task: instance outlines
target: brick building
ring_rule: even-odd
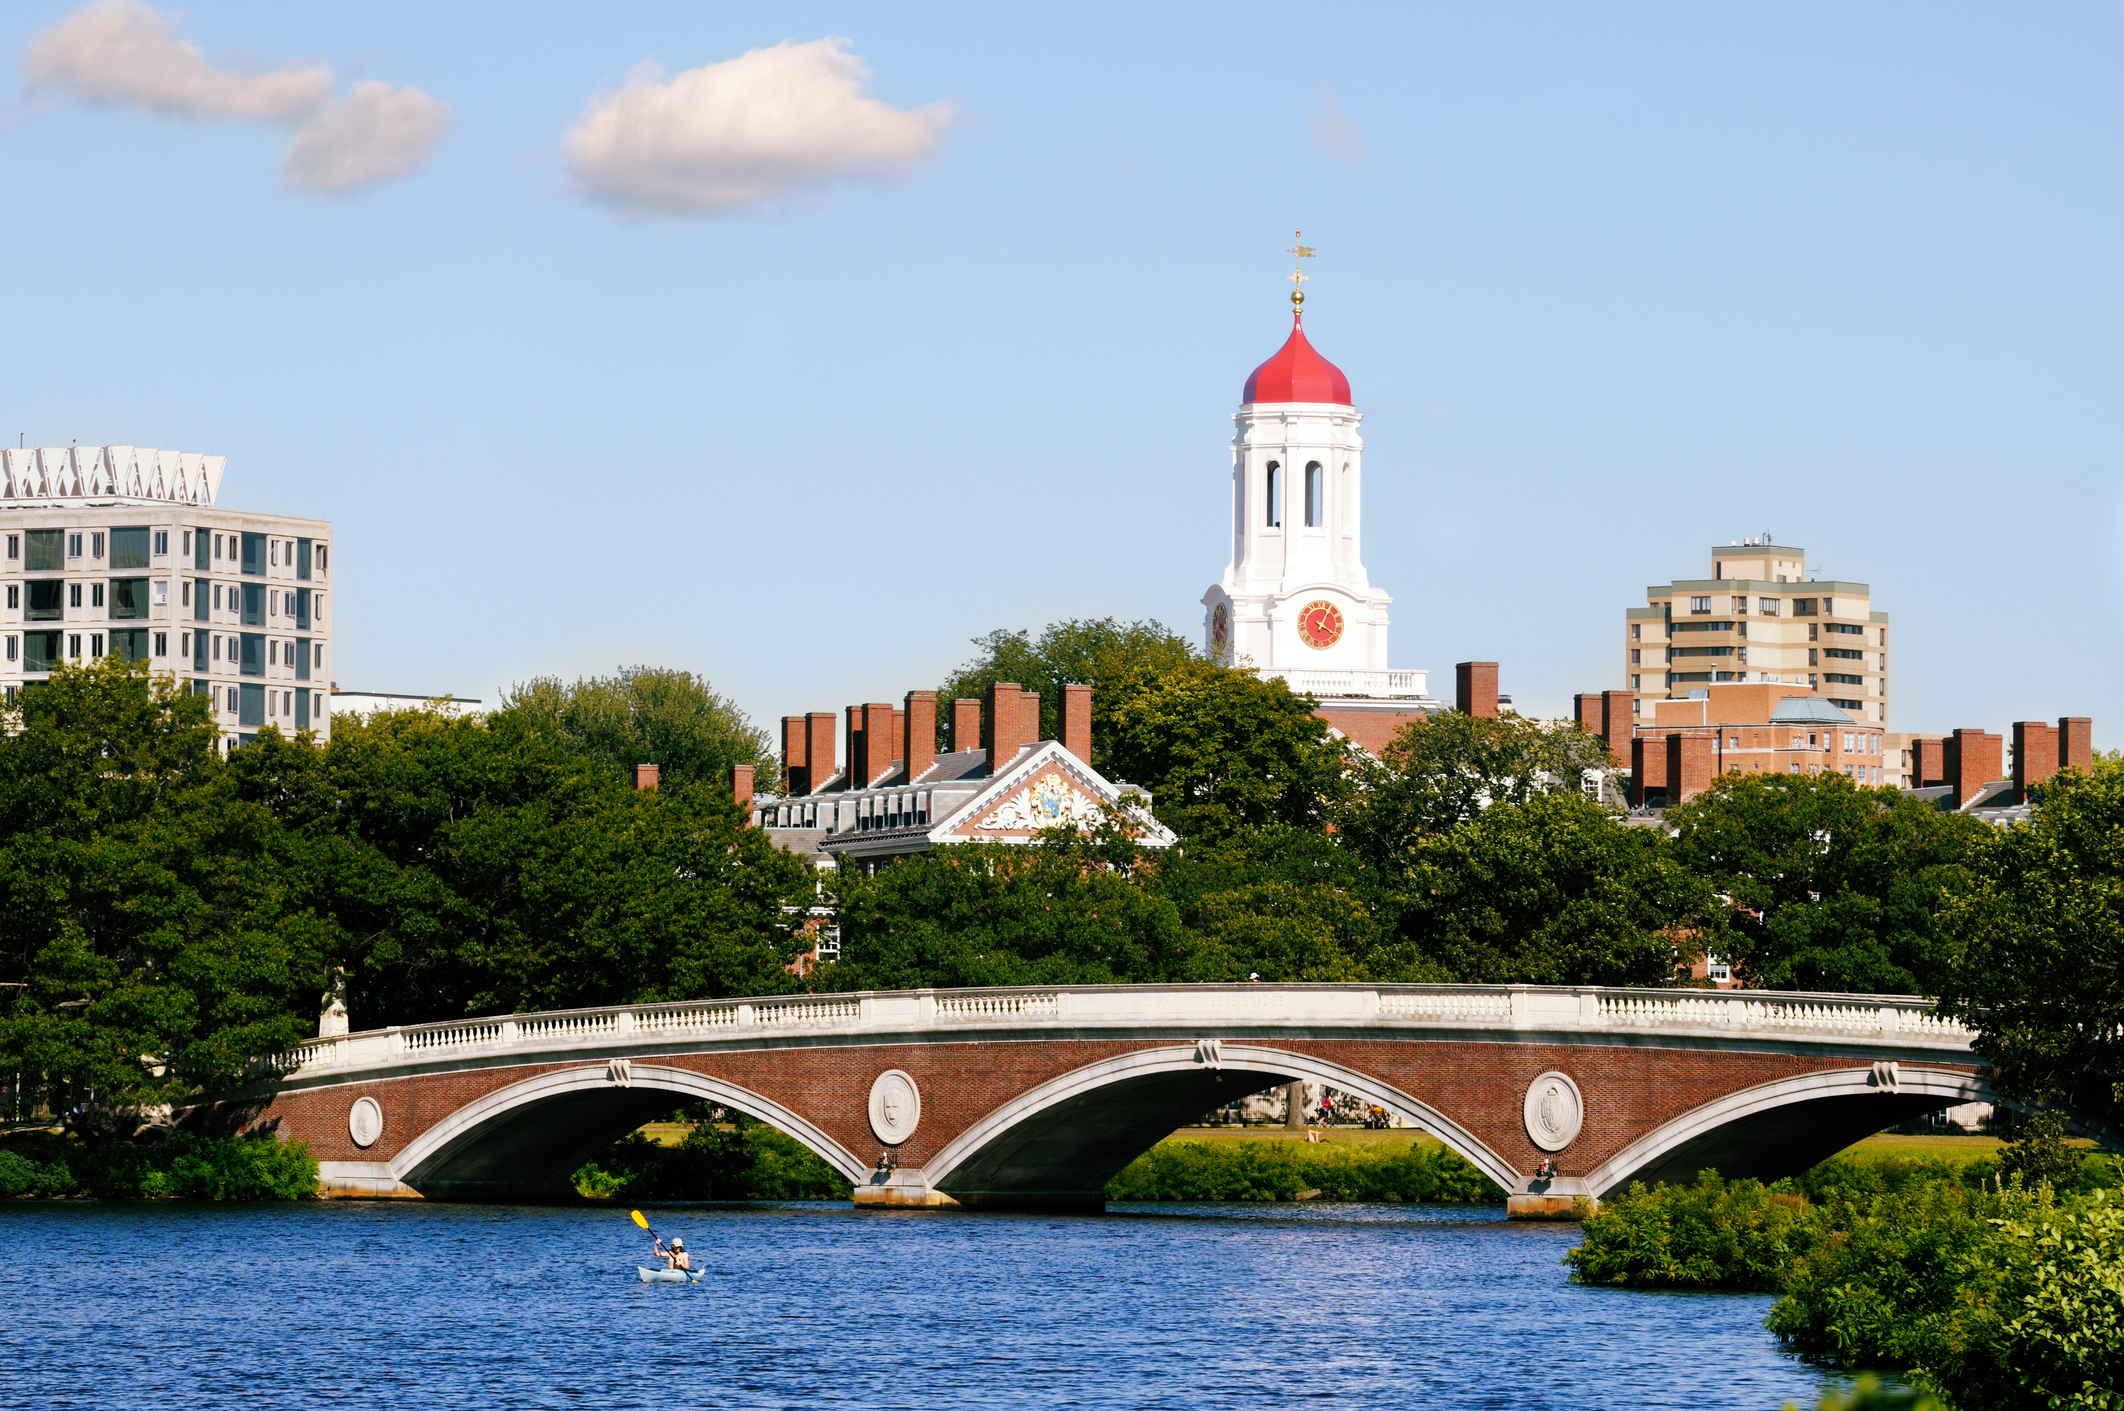
[[[2027,815],[2030,790],[2063,769],[2091,772],[2093,759],[2091,718],[2062,716],[2057,722],[2021,721],[2011,725],[2012,764],[2006,762],[2006,737],[1976,728],[1963,728],[1943,737],[1914,736],[1909,743],[1910,785],[1906,792],[1936,801],[1941,808],[1959,812],[1976,812],[1995,822],[2010,822]]]
[[[1697,688],[1686,698],[1653,702],[1652,719],[1632,725],[1626,751],[1618,751],[1631,768],[1630,802],[1639,806],[1673,806],[1696,796],[1721,774],[1769,772],[1783,774],[1840,773],[1867,787],[1885,784],[1884,735],[1812,693],[1786,685],[1729,683]],[[1610,692],[1599,698],[1580,696],[1581,723],[1591,730],[1591,702],[1605,706],[1598,731],[1616,752],[1624,693]]]
[[[1807,581],[1804,549],[1774,545],[1767,536],[1712,549],[1712,578],[1649,586],[1646,607],[1626,609],[1623,649],[1633,717],[1652,720],[1656,702],[1687,697],[1692,691],[1723,684],[1776,685],[1816,693],[1868,731],[1884,731],[1890,721],[1888,680],[1889,616],[1872,608],[1869,584],[1844,581]]]

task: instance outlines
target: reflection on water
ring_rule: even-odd
[[[1766,1297],[1644,1294],[1571,1287],[1559,1262],[1577,1227],[1503,1222],[1500,1209],[1376,1206],[1124,1206],[1102,1217],[856,1211],[829,1205],[664,1207],[649,1212],[660,1233],[681,1235],[713,1277],[691,1286],[634,1283],[648,1243],[622,1210],[339,1203],[229,1208],[73,1204],[0,1207],[0,1404],[97,1407],[709,1406],[1256,1408],[1316,1399],[1337,1406],[1553,1408],[1774,1408],[1816,1400],[1830,1382],[1779,1351],[1761,1325]]]

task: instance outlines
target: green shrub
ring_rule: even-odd
[[[229,1138],[170,1132],[149,1134],[137,1140],[90,1143],[46,1133],[23,1134],[12,1139],[0,1154],[0,1195],[51,1198],[82,1194],[105,1200],[176,1198],[216,1201],[311,1199],[317,1192],[317,1165],[304,1142],[283,1142],[271,1135]]]
[[[1583,1222],[1584,1242],[1565,1256],[1575,1282],[1640,1287],[1774,1291],[1782,1287],[1788,1268],[1808,1251],[1817,1233],[1809,1202],[1783,1182],[1770,1188],[1755,1180],[1723,1181],[1714,1171],[1704,1171],[1693,1186],[1660,1186],[1650,1192],[1639,1182]]]
[[[800,1143],[771,1126],[742,1117],[728,1130],[704,1121],[695,1126],[680,1147],[661,1146],[640,1132],[630,1133],[574,1174],[572,1182],[580,1195],[590,1199],[663,1200],[784,1200],[849,1199],[853,1188],[840,1173]]]
[[[1277,1140],[1164,1141],[1128,1165],[1107,1187],[1108,1198],[1123,1201],[1289,1201],[1314,1191],[1322,1198],[1343,1201],[1476,1203],[1502,1201],[1502,1192],[1467,1161],[1443,1147],[1378,1143],[1307,1143]]]

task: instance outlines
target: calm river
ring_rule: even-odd
[[[1576,1227],[1504,1223],[1500,1211],[1382,1206],[1121,1207],[1102,1217],[857,1213],[839,1206],[665,1207],[649,1212],[663,1234],[681,1234],[713,1277],[698,1286],[639,1285],[633,1270],[647,1243],[621,1210],[339,1203],[226,1208],[10,1204],[0,1208],[0,1405],[160,1408],[343,1406],[378,1411],[417,1407],[923,1407],[1265,1408],[1309,1401],[1340,1407],[1647,1408],[1810,1408],[1832,1380],[1782,1353],[1761,1326],[1765,1297],[1625,1293],[1572,1287],[1559,1263]]]

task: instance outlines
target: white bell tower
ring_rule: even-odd
[[[1276,672],[1386,670],[1390,596],[1372,587],[1361,560],[1362,439],[1346,376],[1313,349],[1302,330],[1303,289],[1293,288],[1294,328],[1282,348],[1247,379],[1232,444],[1231,559],[1221,579],[1203,595],[1205,644],[1217,660]],[[1291,253],[1301,259],[1313,253],[1300,243]]]

